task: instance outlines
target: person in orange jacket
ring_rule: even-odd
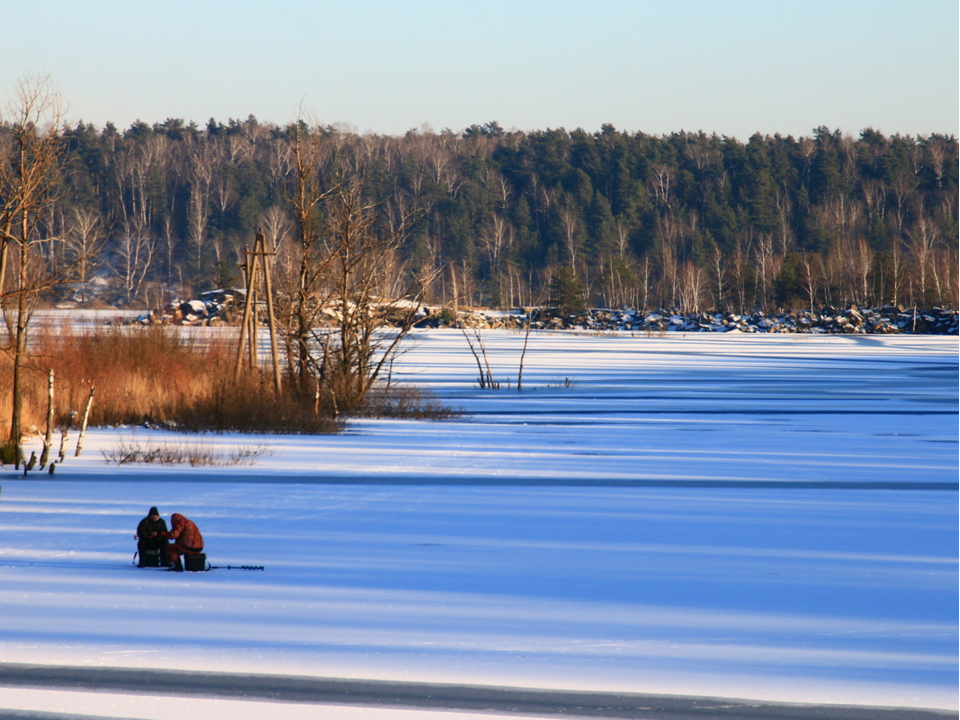
[[[183,571],[183,566],[180,557],[181,555],[198,553],[202,551],[204,547],[203,537],[195,523],[178,513],[174,513],[171,517],[171,530],[163,534],[164,537],[176,541],[166,548],[167,562],[171,569],[177,571]]]

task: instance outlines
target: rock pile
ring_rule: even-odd
[[[798,311],[766,315],[759,312],[746,316],[727,313],[682,315],[663,313],[640,314],[638,327],[643,330],[697,332],[795,333],[860,334],[890,334],[899,333],[922,334],[958,334],[957,311],[936,308],[926,311],[905,310],[894,306],[885,306],[880,308],[862,309],[851,307],[845,310],[825,308],[818,312]]]
[[[200,299],[184,301],[178,300],[166,304],[162,310],[153,310],[137,317],[137,322],[144,325],[157,324],[171,324],[189,326],[198,325],[213,326],[230,324],[236,303],[236,297],[233,293],[221,290],[201,294]]]
[[[511,311],[495,311],[483,308],[473,308],[456,312],[444,307],[421,307],[416,327],[427,328],[451,327],[483,329],[525,329],[530,321],[535,329],[560,329],[596,332],[617,331],[653,333],[686,332],[799,333],[859,334],[925,334],[958,335],[958,314],[956,310],[937,308],[919,310],[890,306],[868,309],[852,307],[844,310],[828,307],[817,312],[794,311],[768,315],[758,312],[748,315],[728,313],[701,313],[685,314],[663,310],[656,311],[592,309],[575,316],[564,317],[549,309],[522,308]],[[238,318],[242,308],[242,291],[225,292],[221,290],[204,294],[201,299],[171,303],[161,312],[153,311],[138,318],[141,324],[219,325],[229,324]]]
[[[652,333],[683,332],[800,333],[857,334],[925,334],[958,335],[958,316],[955,310],[936,308],[925,310],[904,309],[896,306],[884,306],[879,308],[863,309],[852,307],[844,310],[828,307],[818,312],[796,311],[768,315],[758,312],[748,315],[728,313],[704,313],[684,314],[662,310],[652,311],[593,309],[576,316],[562,317],[531,308],[519,309],[509,313],[499,313],[478,309],[457,313],[455,321],[441,317],[438,311],[426,310],[418,327],[441,327],[445,325],[468,328],[489,329],[519,329],[527,327],[528,318],[533,318],[533,327],[537,329],[567,329],[589,331],[619,331]]]

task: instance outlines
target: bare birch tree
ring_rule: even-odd
[[[45,222],[58,198],[64,155],[62,136],[63,114],[60,95],[49,77],[29,77],[20,80],[14,88],[14,96],[0,120],[0,283],[0,302],[11,333],[10,343],[3,348],[13,360],[12,398],[8,448],[19,465],[24,408],[23,383],[28,350],[28,334],[38,294],[66,279],[66,267],[58,263],[50,263],[43,253],[50,248],[50,238],[45,233]]]
[[[138,298],[142,286],[152,267],[157,248],[157,239],[146,229],[140,228],[137,224],[128,223],[122,230],[114,243],[112,256],[109,268],[121,282],[125,298],[128,303]]]
[[[85,287],[93,261],[93,257],[101,245],[105,232],[99,211],[95,209],[88,209],[77,207],[74,211],[73,223],[65,238],[65,250],[69,260],[76,262],[76,275],[81,287]]]
[[[195,271],[198,275],[202,269],[207,246],[208,234],[208,225],[210,218],[210,206],[211,188],[218,165],[221,148],[208,143],[197,145],[191,152],[190,175],[190,195],[187,207],[187,240],[194,256]]]
[[[913,260],[914,277],[916,282],[916,289],[913,300],[915,304],[925,305],[928,282],[928,272],[934,248],[937,242],[937,231],[935,226],[924,214],[918,214],[917,221],[908,233],[909,247]]]
[[[807,295],[809,312],[815,312],[816,297],[822,283],[823,272],[820,257],[816,255],[809,255],[805,253],[801,253],[799,257],[803,272],[800,279],[803,288]]]

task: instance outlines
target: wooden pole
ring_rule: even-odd
[[[82,418],[81,427],[75,453],[75,457],[79,457],[81,453],[85,434],[87,427],[90,412],[94,396],[95,387],[91,387]]]
[[[250,278],[250,287],[248,293],[248,301],[251,307],[251,311],[248,328],[249,334],[249,362],[251,370],[258,368],[258,341],[257,336],[258,314],[256,304],[257,300],[258,260],[258,256],[255,250],[249,254]]]
[[[53,440],[54,408],[54,372],[51,367],[48,371],[48,405],[46,433],[43,440],[44,446],[41,454],[40,463],[41,468],[45,466],[48,460]]]
[[[258,229],[255,238],[253,250],[244,249],[247,294],[243,317],[234,376],[237,381],[241,372],[245,350],[249,352],[249,365],[251,369],[259,367],[258,336],[257,288],[261,281],[260,276],[262,275],[267,308],[275,392],[279,395],[281,391],[281,373],[277,340],[277,325],[273,302],[271,277],[267,258],[277,253],[267,251],[263,233]]]
[[[275,393],[279,398],[281,391],[281,377],[276,328],[276,321],[273,303],[270,269],[267,259],[267,255],[273,255],[277,253],[266,253],[265,240],[263,233],[258,232],[256,237],[260,247],[254,247],[262,254],[265,283],[270,339],[274,376]]]
[[[234,373],[234,382],[238,381],[240,376],[247,337],[247,328],[252,305],[251,301],[251,277],[249,261],[249,251],[244,247],[245,264],[242,267],[245,276],[246,292],[245,305],[238,342],[238,348]]]

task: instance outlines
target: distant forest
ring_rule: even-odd
[[[387,222],[397,208],[416,209],[396,265],[398,274],[433,269],[428,303],[509,307],[547,303],[552,281],[560,275],[573,280],[591,306],[741,312],[847,305],[958,306],[958,142],[954,136],[887,136],[868,128],[855,139],[821,126],[808,137],[754,135],[745,143],[731,137],[683,132],[659,136],[604,127],[597,132],[557,129],[509,133],[492,121],[461,132],[412,131],[403,136],[360,135],[334,127],[298,124],[330,148],[319,162],[350,168],[362,179],[364,195]],[[81,279],[106,278],[112,303],[150,305],[216,288],[242,284],[239,262],[258,227],[278,251],[281,273],[285,246],[299,242],[291,204],[297,173],[291,150],[292,127],[261,123],[252,117],[223,124],[211,119],[204,128],[175,118],[150,126],[139,121],[126,130],[80,123],[65,129],[66,183],[46,232],[66,239],[64,252],[80,255],[95,246],[98,254],[81,266]]]

